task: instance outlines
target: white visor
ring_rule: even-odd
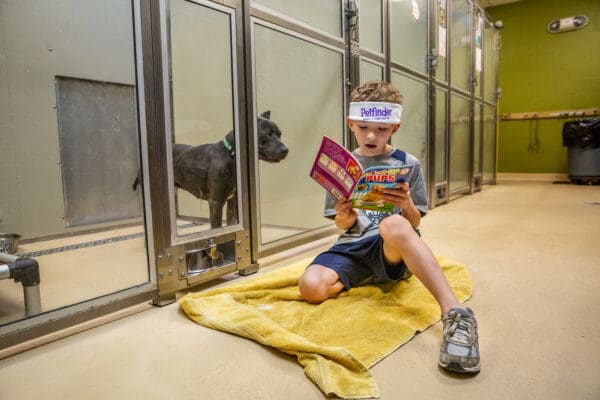
[[[358,121],[375,122],[392,124],[396,124],[401,122],[402,105],[396,103],[380,102],[351,102],[349,106],[349,111],[348,118],[352,120]]]

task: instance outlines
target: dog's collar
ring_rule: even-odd
[[[231,157],[234,158],[235,154],[235,151],[232,146],[227,140],[225,137],[222,142]]]

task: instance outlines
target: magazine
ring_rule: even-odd
[[[355,208],[392,212],[394,206],[381,200],[382,191],[388,188],[393,188],[399,183],[405,181],[413,166],[375,166],[363,170],[358,160],[347,149],[328,137],[324,136],[320,147],[310,172],[310,176],[334,196],[338,200],[350,200]]]

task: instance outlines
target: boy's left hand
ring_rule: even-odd
[[[384,190],[382,198],[385,201],[392,204],[397,207],[404,210],[409,208],[414,204],[411,197],[408,183],[402,182],[398,183],[396,187]]]

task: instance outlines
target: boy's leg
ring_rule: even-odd
[[[407,219],[399,215],[393,215],[382,220],[380,227],[380,233],[383,239],[383,250],[386,261],[392,265],[398,264],[402,259],[408,268],[424,285],[432,294],[440,306],[442,313],[446,313],[450,308],[461,306],[444,276],[438,263],[430,249],[414,230]]]
[[[299,280],[299,287],[302,297],[307,301],[311,303],[319,303],[338,294],[344,287],[337,273],[333,269],[317,264],[313,264],[306,269]]]
[[[478,342],[477,323],[472,310],[463,307],[459,302],[450,287],[439,265],[432,252],[416,233],[408,220],[401,216],[395,215],[383,220],[380,225],[380,233],[384,241],[383,250],[386,261],[392,265],[398,264],[402,259],[413,274],[417,277],[432,294],[439,304],[442,311],[443,331],[443,341],[439,357],[439,365],[446,369],[458,372],[475,373],[480,370],[480,360]]]

